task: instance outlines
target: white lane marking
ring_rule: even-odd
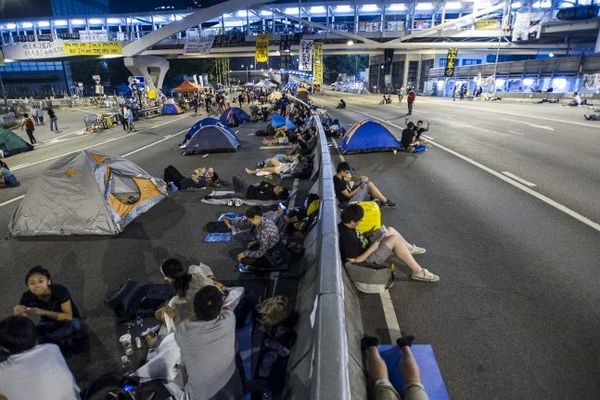
[[[507,171],[501,171],[503,174],[525,185],[529,187],[536,187],[536,184],[533,183],[522,178]]]
[[[205,158],[210,154],[207,154],[209,153],[205,154],[201,157],[204,158]]]
[[[9,204],[19,200],[25,197],[25,195],[21,195],[19,196],[14,198],[1,203],[0,202],[0,207],[2,207]]]
[[[524,136],[524,134],[523,133],[512,130],[507,131],[510,133],[512,133],[520,136]]]
[[[292,192],[293,194],[289,201],[288,206],[289,209],[293,208],[295,205],[296,196],[297,190],[299,184],[299,180],[300,179],[296,178],[293,183]],[[274,296],[276,291],[280,274],[278,271],[276,271],[271,273],[270,279],[274,281],[272,293],[272,296]]]
[[[556,130],[553,128],[548,126],[542,125],[533,124],[528,122],[512,119],[506,118],[502,118],[502,120],[514,122],[521,124],[524,124],[533,127],[541,129],[543,129],[552,131]]]
[[[393,341],[397,338],[401,337],[401,332],[398,320],[394,308],[390,294],[389,290],[384,290],[379,292],[381,302],[383,307],[384,315],[388,329],[391,340]]]
[[[278,149],[288,149],[294,147],[290,145],[281,145],[279,146],[261,146],[260,148],[261,150]]]
[[[474,160],[444,146],[432,140],[429,136],[423,135],[425,138],[429,139],[429,143],[436,147],[460,158],[476,167],[477,167],[527,193],[573,218],[599,232],[600,232],[600,224],[567,207],[532,189]],[[355,109],[346,108],[378,120],[383,121],[383,119],[370,114],[365,113]],[[398,129],[402,129],[401,127],[392,123],[388,124],[395,127]]]
[[[341,154],[337,141],[334,139],[332,139],[333,146],[334,146],[338,154],[341,161],[344,162],[346,161],[344,156]]]
[[[88,146],[77,149],[64,153],[44,159],[15,166],[10,169],[15,170],[23,169],[23,168],[40,164],[50,161],[72,154],[98,146],[112,142],[124,139],[131,136],[144,132],[148,130],[166,125],[180,120],[184,118],[186,117],[175,119],[162,124],[151,127],[146,128],[136,132],[129,133],[125,135],[116,137],[111,139]]]
[[[144,150],[154,146],[165,141],[177,136],[183,133],[188,131],[190,129],[186,129],[179,132],[172,134],[170,134],[159,140],[127,153],[122,155],[121,157],[126,157]]]

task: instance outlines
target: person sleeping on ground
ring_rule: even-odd
[[[232,181],[234,192],[230,193],[205,196],[215,199],[219,199],[238,198],[250,200],[287,200],[289,196],[289,191],[284,187],[280,185],[274,185],[266,181],[262,181],[258,184],[248,184],[242,179],[235,175],[234,174]]]
[[[266,138],[262,140],[263,145],[267,146],[286,145],[290,143],[290,135],[285,127],[281,127],[276,129],[274,135],[272,139],[266,139]]]
[[[279,160],[283,158],[272,158],[265,161],[262,167],[259,167],[253,170],[248,168],[245,169],[246,173],[252,175],[263,176],[275,174],[282,176],[295,176],[302,177],[306,176],[306,173],[312,171],[312,163],[310,157],[299,155],[287,156],[283,162]]]
[[[169,165],[164,171],[163,178],[167,184],[172,183],[178,190],[197,189],[208,187],[216,187],[221,185],[218,175],[212,167],[199,168],[193,171],[192,175],[188,177],[183,175],[173,166]]]

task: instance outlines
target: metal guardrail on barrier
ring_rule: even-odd
[[[338,216],[333,181],[333,170],[326,137],[319,115],[315,111],[311,111],[314,126],[318,129],[318,151],[315,157],[315,167],[320,171],[311,191],[318,191],[320,198],[320,213],[318,222],[307,238],[305,244],[306,251],[303,260],[303,274],[298,288],[297,309],[300,315],[298,326],[298,342],[292,352],[288,365],[289,378],[286,399],[323,399],[350,400],[351,394],[348,364],[349,358],[344,305],[344,292],[343,273],[338,245]],[[292,97],[294,101],[309,107],[306,103]]]

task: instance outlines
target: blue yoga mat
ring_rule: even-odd
[[[207,233],[204,237],[203,242],[207,243],[226,242],[230,242],[232,239],[232,234],[230,233]]]
[[[446,389],[432,346],[424,344],[419,345],[415,344],[411,348],[420,370],[422,382],[428,395],[430,400],[449,400],[449,396]],[[379,345],[379,351],[387,366],[390,380],[395,388],[401,393],[404,385],[401,373],[401,352],[397,345],[390,344]]]

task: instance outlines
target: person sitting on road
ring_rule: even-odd
[[[193,171],[192,175],[189,177],[182,175],[174,166],[170,165],[163,171],[163,180],[168,183],[172,183],[178,190],[197,189],[208,187],[215,187],[221,184],[217,173],[211,167],[205,168],[199,168]]]
[[[425,129],[423,126],[424,123],[423,120],[418,120],[416,126],[415,132],[416,132],[415,142],[418,143],[426,143],[426,140],[421,138],[422,134],[429,131],[430,125],[429,121],[427,121],[427,126]]]
[[[276,129],[272,139],[266,139],[266,138],[262,140],[262,144],[266,146],[271,146],[286,145],[290,143],[290,134],[285,126],[283,126]]]
[[[573,98],[567,105],[567,106],[578,107],[582,105],[583,104],[582,101],[581,97],[578,92],[574,92]]]
[[[372,241],[360,234],[356,229],[364,214],[363,208],[357,204],[350,204],[341,212],[341,221],[338,225],[340,251],[343,262],[360,263],[369,263],[386,266],[392,256],[396,256],[411,270],[410,278],[417,281],[434,282],[440,280],[438,276],[421,267],[412,256],[427,252],[424,248],[408,243],[398,231],[391,227],[386,227],[383,231],[383,236]]]
[[[35,325],[29,318],[18,316],[10,316],[0,321],[0,399],[21,400],[44,399],[80,400],[79,389],[73,376],[59,348],[54,344],[37,344],[37,334]]]
[[[249,243],[246,250],[241,252],[237,256],[237,261],[245,266],[247,272],[252,272],[260,270],[267,269],[286,267],[289,260],[285,259],[285,250],[282,249],[283,244],[281,240],[279,229],[274,220],[271,218],[264,217],[261,207],[257,206],[251,206],[246,211],[245,216],[256,232],[257,240]]]
[[[70,294],[65,286],[52,282],[49,271],[41,266],[35,266],[28,271],[25,278],[25,283],[28,289],[22,296],[18,305],[14,307],[13,312],[14,316],[30,317],[37,316],[41,317],[40,323],[36,326],[39,335],[45,343],[64,344],[69,339],[82,330],[82,325],[78,308],[73,302]]]
[[[181,365],[185,372],[185,381],[184,390],[189,399],[240,399],[243,394],[243,385],[241,377],[236,365],[236,339],[235,334],[236,318],[231,308],[225,306],[226,300],[222,290],[209,284],[196,292],[193,298],[193,313],[178,325],[175,332],[175,339],[181,351]]]
[[[345,133],[346,132],[344,128],[340,124],[338,119],[334,119],[327,129],[325,131],[327,137],[342,137]]]
[[[171,318],[176,326],[191,313],[192,308],[193,299],[196,292],[206,286],[211,285],[217,287],[227,296],[228,290],[224,285],[217,281],[211,268],[203,263],[199,265],[191,265],[186,269],[178,259],[172,258],[168,258],[163,261],[160,266],[160,271],[166,281],[174,287],[176,294],[166,305],[158,309],[155,313],[155,318],[159,321],[165,321],[165,315]]]
[[[416,135],[415,127],[414,123],[405,119],[406,128],[402,131],[401,138],[401,143],[403,151],[410,152],[414,152],[414,147]]]
[[[367,371],[370,384],[374,386],[375,400],[428,400],[428,396],[421,381],[420,369],[411,350],[411,346],[415,336],[410,335],[398,338],[396,342],[402,353],[400,367],[404,383],[403,397],[397,392],[390,381],[387,366],[379,353],[378,346],[380,341],[378,337],[365,335],[361,341],[361,349],[367,353]]]
[[[20,183],[14,174],[10,169],[6,163],[0,160],[0,188],[15,187],[20,185]]]
[[[600,120],[600,110],[596,110],[594,113],[590,114],[584,114],[584,118],[587,120],[591,120],[598,121]]]
[[[336,108],[339,109],[346,109],[347,105],[345,101],[342,99],[340,99],[338,104]]]
[[[383,195],[374,183],[370,181],[368,177],[364,176],[352,176],[350,165],[346,162],[342,162],[338,164],[333,180],[336,196],[341,206],[345,206],[346,204],[356,202],[368,200],[375,198],[381,202],[381,207],[389,207],[393,208],[397,206],[396,204]]]
[[[242,179],[235,175],[232,178],[234,193],[225,194],[216,196],[210,195],[211,199],[220,198],[239,198],[251,200],[287,200],[289,196],[289,191],[284,187],[280,185],[274,185],[266,181],[262,181],[258,184],[248,184]]]

